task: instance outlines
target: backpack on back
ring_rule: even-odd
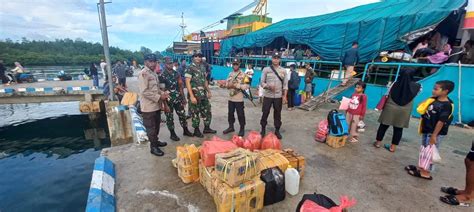
[[[348,132],[349,127],[346,121],[344,114],[340,113],[336,110],[331,110],[333,111],[330,111],[327,118],[328,120],[329,134],[333,136],[342,136],[350,134]]]

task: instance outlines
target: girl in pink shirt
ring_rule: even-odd
[[[358,142],[358,136],[357,129],[359,121],[363,119],[365,115],[367,106],[367,97],[365,94],[366,83],[360,81],[356,84],[355,89],[355,91],[350,100],[346,115],[346,119],[348,123],[350,131],[350,137],[349,142],[353,143]]]

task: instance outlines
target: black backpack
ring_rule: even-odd
[[[333,136],[341,136],[348,135],[349,127],[345,117],[344,114],[340,113],[336,110],[331,110],[328,115],[327,120],[328,120],[328,124],[329,134]]]
[[[264,206],[270,205],[284,200],[285,198],[286,193],[285,186],[285,180],[283,172],[277,167],[276,168],[272,168],[266,169],[261,172],[261,179],[265,184],[264,202]]]

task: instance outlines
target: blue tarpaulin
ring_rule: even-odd
[[[358,41],[360,45],[360,62],[366,62],[372,60],[383,50],[405,49],[407,43],[402,38],[411,33],[429,27],[435,26],[445,19],[454,11],[458,10],[465,5],[466,0],[386,0],[380,2],[365,5],[342,11],[318,16],[292,19],[287,19],[246,35],[226,39],[221,42],[221,56],[228,56],[233,48],[240,49],[244,48],[263,47],[268,45],[277,38],[282,37],[292,44],[302,44],[307,45],[324,60],[339,61],[344,52],[351,47],[353,41]]]

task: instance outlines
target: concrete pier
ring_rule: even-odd
[[[474,132],[452,126],[440,149],[443,160],[435,169],[433,182],[412,177],[405,172],[404,166],[417,163],[420,137],[417,133],[418,119],[412,119],[410,128],[404,131],[404,137],[396,153],[391,153],[384,149],[377,149],[372,146],[378,125],[377,121],[379,112],[369,111],[366,117],[366,132],[361,134],[359,143],[349,144],[342,148],[336,149],[314,141],[315,128],[318,122],[326,118],[328,111],[338,105],[327,105],[317,111],[309,112],[300,110],[290,111],[283,110],[282,144],[284,148],[291,148],[306,157],[306,168],[305,175],[300,184],[300,193],[294,197],[288,194],[284,201],[264,208],[264,211],[294,211],[303,194],[318,192],[330,197],[339,204],[339,195],[346,195],[357,199],[358,203],[351,211],[469,211],[473,208],[454,208],[441,203],[438,199],[442,194],[439,190],[441,186],[452,186],[463,188],[465,180],[464,158],[470,148]],[[183,184],[177,174],[177,170],[171,165],[171,160],[176,157],[176,146],[186,144],[201,144],[204,139],[182,137],[182,130],[175,120],[177,132],[181,139],[180,143],[170,141],[167,127],[162,125],[160,132],[160,140],[168,142],[168,146],[162,149],[166,152],[165,157],[157,157],[150,154],[148,144],[131,144],[104,149],[102,153],[114,162],[117,176],[115,188],[118,211],[191,211],[195,209],[202,211],[215,211],[213,199],[199,183]],[[212,108],[213,118],[212,127],[218,130],[218,136],[229,139],[231,135],[222,136],[222,132],[227,126],[227,91],[220,89],[213,89]],[[255,107],[246,101],[247,134],[250,130],[260,130],[259,121],[261,114],[261,107]],[[389,130],[383,143],[389,143],[393,131]],[[268,130],[272,130],[273,121],[270,115]],[[207,139],[213,137],[208,135]]]

